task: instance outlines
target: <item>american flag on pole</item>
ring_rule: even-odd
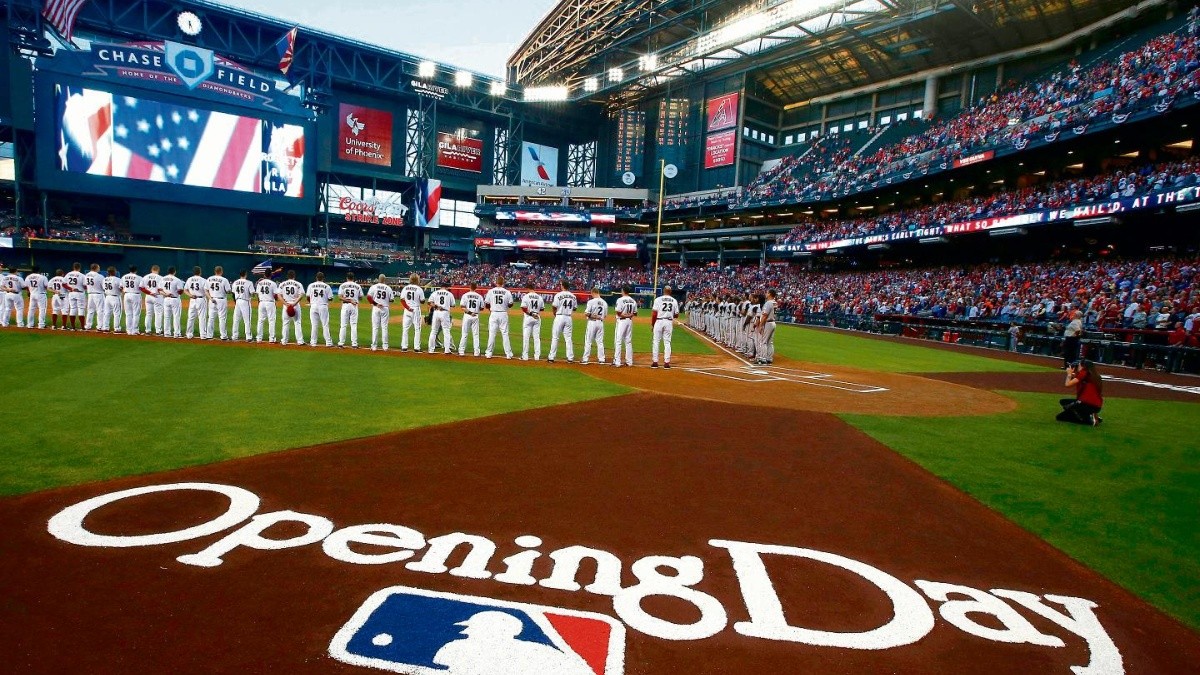
[[[290,30],[276,43],[275,48],[280,60],[279,61],[278,67],[283,74],[287,75],[293,63],[295,44],[298,32],[298,27],[295,27]]]
[[[273,268],[272,263],[273,263],[272,259],[267,259],[252,268],[251,274],[258,275],[260,274],[267,275],[271,273]]]
[[[58,149],[59,168],[65,171],[246,192],[302,197],[304,145],[303,128],[295,125],[277,125],[263,120],[78,87],[57,85],[59,130]]]
[[[43,17],[52,25],[55,30],[69,42],[72,38],[74,25],[78,14],[88,0],[46,0],[43,9]]]

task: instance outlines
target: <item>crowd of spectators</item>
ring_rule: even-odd
[[[100,224],[75,216],[55,216],[48,219],[48,224],[44,227],[40,221],[33,225],[27,218],[24,225],[18,225],[15,218],[11,213],[0,217],[0,236],[18,238],[34,238],[84,242],[115,243],[128,240],[128,237],[120,235],[112,226]]]
[[[1189,158],[1184,160],[1144,165],[1115,171],[1088,178],[1072,178],[1018,190],[1005,191],[990,195],[945,202],[857,219],[808,222],[798,225],[778,240],[782,243],[810,242],[916,229],[993,217],[1093,203],[1192,187],[1200,183],[1200,160]]]
[[[1193,339],[1200,336],[1200,256],[1124,260],[1096,260],[1085,262],[1055,262],[859,272],[814,273],[791,265],[708,267],[661,267],[659,283],[684,290],[691,296],[741,295],[770,288],[778,290],[781,312],[787,318],[809,315],[866,317],[896,315],[1041,325],[1065,321],[1072,311],[1081,310],[1088,329],[1126,328],[1170,331],[1178,327]],[[435,273],[430,282],[439,285],[489,284],[501,273],[511,288],[553,289],[565,278],[576,289],[598,288],[613,292],[622,286],[645,287],[652,285],[652,273],[642,266],[614,267],[577,263],[549,266],[522,263],[518,265],[462,265]]]
[[[848,194],[864,188],[888,176],[916,169],[921,170],[1006,144],[1017,144],[1034,136],[1076,127],[1174,100],[1178,96],[1200,90],[1200,43],[1192,29],[1161,35],[1110,60],[1103,60],[1085,67],[1075,62],[1043,79],[1012,85],[952,117],[921,124],[921,130],[895,143],[855,156],[855,148],[844,139],[830,134],[817,140],[801,156],[788,158],[778,166],[757,176],[741,197],[745,203],[774,200],[809,201],[835,194]]]

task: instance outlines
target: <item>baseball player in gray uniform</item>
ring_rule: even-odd
[[[774,336],[776,325],[775,317],[777,304],[775,289],[767,290],[767,297],[762,306],[756,328],[758,336],[757,355],[756,363],[760,365],[768,365],[773,362],[774,350]]]

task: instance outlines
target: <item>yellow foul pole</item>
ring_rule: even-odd
[[[658,198],[656,242],[653,277],[653,297],[658,298],[659,259],[661,247],[661,233],[663,214],[663,200],[665,185],[665,168],[666,164],[665,159],[660,159],[660,188]]]

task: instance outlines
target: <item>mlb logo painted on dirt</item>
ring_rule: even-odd
[[[332,640],[328,651],[333,658],[348,664],[413,675],[446,674],[457,675],[620,675],[624,672],[624,626],[610,617],[593,613],[396,586],[373,593]]]

